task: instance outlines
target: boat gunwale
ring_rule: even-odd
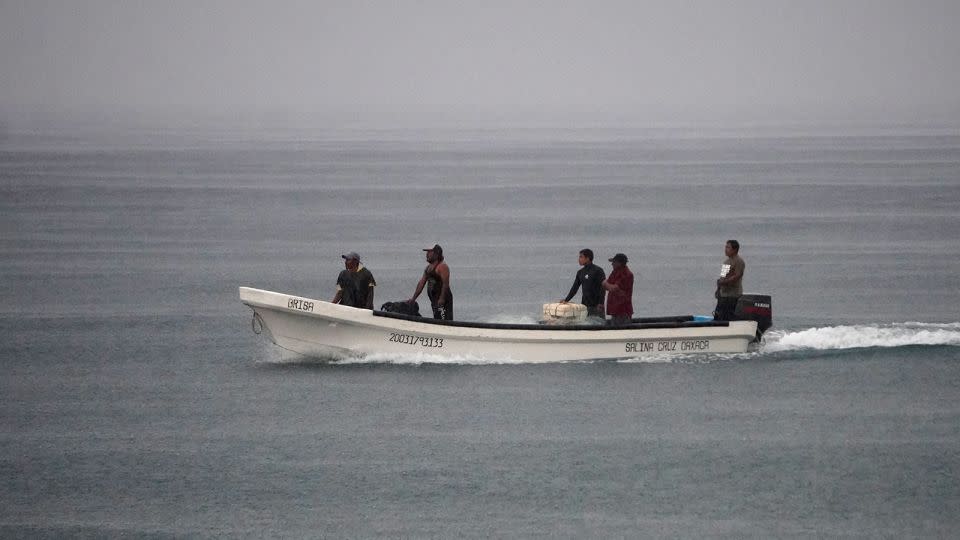
[[[439,326],[501,330],[565,331],[606,331],[629,330],[687,328],[729,327],[729,321],[697,321],[690,315],[671,317],[658,317],[642,319],[634,319],[633,323],[613,326],[602,324],[537,324],[515,323],[493,323],[466,321],[446,321],[377,310],[371,312],[375,316]]]

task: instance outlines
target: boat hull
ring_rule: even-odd
[[[552,327],[541,325],[442,324],[343,306],[322,301],[241,286],[239,299],[254,310],[254,328],[280,347],[305,356],[331,360],[375,354],[418,354],[517,362],[556,362],[601,359],[618,359],[667,354],[722,353],[745,352],[756,335],[757,323],[753,321],[732,321],[728,323],[683,323],[636,325],[620,329],[601,327]]]

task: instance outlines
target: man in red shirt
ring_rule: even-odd
[[[627,265],[628,260],[625,254],[618,253],[608,260],[612,263],[613,270],[607,279],[601,283],[603,287],[608,293],[606,313],[610,316],[609,325],[622,325],[631,323],[633,313],[632,296],[634,277]]]

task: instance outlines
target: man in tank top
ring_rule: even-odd
[[[444,262],[443,249],[438,243],[431,248],[423,249],[428,264],[424,271],[423,275],[416,288],[415,294],[407,302],[414,303],[426,284],[427,293],[431,303],[434,319],[443,320],[453,320],[453,299],[450,287],[450,271],[448,265]]]

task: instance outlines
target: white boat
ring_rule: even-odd
[[[692,316],[662,317],[635,319],[632,324],[615,328],[602,325],[585,325],[511,324],[440,321],[380,311],[365,310],[297,296],[247,287],[239,287],[240,301],[253,309],[253,330],[262,333],[281,348],[306,356],[333,360],[373,354],[422,353],[442,356],[525,362],[557,362],[602,359],[618,359],[668,354],[713,353],[739,353],[747,351],[749,344],[759,338],[758,320],[719,321],[697,320]],[[770,325],[770,297],[762,296],[759,305],[767,319],[759,322],[761,331]]]

